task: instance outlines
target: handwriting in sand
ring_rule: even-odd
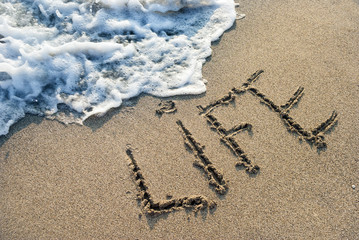
[[[259,70],[252,75],[241,87],[232,89],[223,97],[205,106],[198,106],[201,115],[205,117],[211,128],[217,132],[222,142],[230,149],[237,159],[236,166],[243,166],[246,171],[250,174],[257,174],[260,169],[258,165],[253,164],[233,136],[243,131],[251,131],[252,125],[249,123],[240,123],[227,130],[223,126],[213,114],[213,110],[218,107],[231,103],[236,97],[248,92],[255,96],[271,110],[278,114],[289,131],[295,133],[301,138],[320,149],[326,148],[326,143],[323,135],[337,122],[337,114],[334,110],[330,117],[315,128],[308,130],[304,129],[300,124],[289,115],[291,108],[298,103],[304,92],[304,88],[300,87],[286,103],[282,105],[277,105],[269,98],[259,90],[251,85],[253,84],[263,72],[263,70]],[[153,200],[141,170],[134,157],[131,149],[127,149],[126,152],[130,160],[129,166],[130,166],[138,192],[138,197],[141,202],[142,209],[144,213],[149,215],[165,213],[184,208],[192,208],[196,211],[207,208],[211,209],[215,207],[216,203],[207,199],[207,197],[201,195],[184,197],[177,199],[171,199],[157,202]],[[214,189],[216,193],[221,195],[225,194],[229,188],[224,176],[205,154],[202,146],[185,126],[182,121],[178,120],[177,123],[184,139],[185,144],[194,155],[196,159],[193,164],[196,167],[200,168],[205,174],[209,183]],[[156,113],[160,115],[175,112],[176,108],[174,102],[170,101],[167,103],[161,104],[160,108]]]

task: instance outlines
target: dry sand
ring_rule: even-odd
[[[333,1],[294,1],[273,0],[263,1],[241,0],[239,11],[247,14],[246,18],[238,21],[213,47],[213,55],[203,68],[204,76],[208,81],[208,91],[204,95],[169,98],[176,102],[177,111],[159,116],[154,113],[162,99],[142,95],[101,118],[90,118],[83,126],[65,125],[30,115],[13,126],[10,133],[0,140],[0,239],[359,239],[359,106],[359,3],[353,0]],[[239,132],[234,138],[251,161],[261,167],[258,174],[249,174],[242,168],[236,168],[235,163],[239,160],[220,139],[220,135],[207,123],[205,117],[199,114],[198,105],[204,106],[228,93],[231,88],[241,86],[251,74],[260,69],[265,70],[252,86],[266,95],[277,105],[284,104],[300,86],[304,87],[304,95],[289,113],[304,129],[313,129],[328,118],[334,110],[338,113],[338,121],[324,136],[328,147],[319,151],[305,140],[300,141],[297,134],[289,133],[278,113],[261,103],[258,98],[248,92],[239,96],[229,104],[216,108],[212,113],[227,130],[238,123],[251,123],[252,130]],[[137,190],[132,177],[134,168],[127,166],[130,160],[126,153],[127,147],[131,148],[153,201],[168,204],[169,194],[174,199],[196,195],[217,203],[216,209],[203,209],[196,213],[189,208],[151,216],[144,215],[136,198]],[[181,120],[198,143],[206,146],[204,153],[216,169],[222,172],[228,188],[224,195],[217,194],[200,168],[192,166],[195,159],[204,161],[199,152],[192,152],[185,145],[177,120]]]

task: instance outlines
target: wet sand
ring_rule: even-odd
[[[213,55],[204,66],[203,75],[208,81],[206,93],[198,96],[181,96],[164,99],[143,95],[126,103],[102,117],[88,119],[83,126],[67,125],[34,116],[28,116],[13,126],[8,136],[0,137],[0,239],[359,239],[359,100],[359,4],[355,1],[282,1],[278,0],[260,1],[242,0],[238,11],[247,15],[240,20],[213,45]],[[174,101],[177,111],[156,113],[167,100]],[[202,115],[198,105],[204,107],[228,95],[232,95],[219,102]],[[265,70],[251,84],[243,85],[251,75],[260,69]],[[338,114],[330,125],[320,125],[332,116],[333,110]],[[215,117],[216,121],[209,119],[207,114]],[[250,171],[259,165],[260,171]],[[234,91],[244,86],[243,92]]]

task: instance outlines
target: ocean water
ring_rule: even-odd
[[[82,122],[91,115],[100,115],[112,108],[120,106],[124,100],[145,93],[161,97],[188,94],[200,94],[206,91],[205,81],[202,77],[202,65],[211,53],[211,42],[218,39],[226,29],[231,27],[236,17],[233,0],[0,0],[0,136],[8,133],[10,126],[28,113],[46,116],[55,116],[64,121]]]

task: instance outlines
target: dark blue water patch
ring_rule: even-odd
[[[5,43],[5,41],[1,40],[1,39],[5,37],[1,34],[0,34],[0,44],[3,43]]]
[[[10,80],[13,78],[6,72],[0,72],[0,82],[3,81]]]
[[[113,33],[105,32],[101,32],[97,34],[99,38],[104,39],[108,39],[108,40],[113,38]]]

